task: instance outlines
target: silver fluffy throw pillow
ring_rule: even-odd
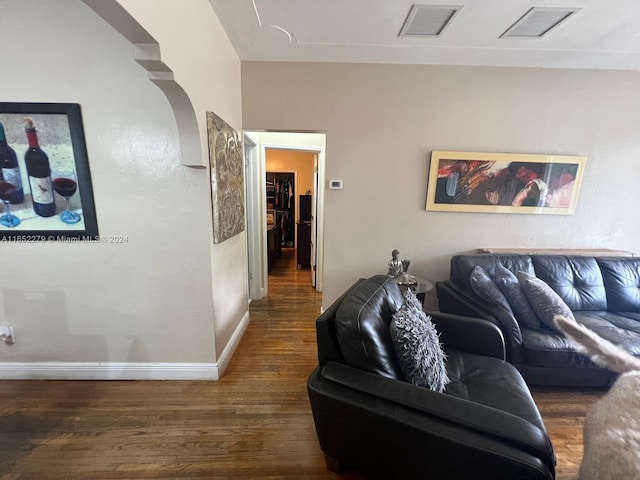
[[[390,326],[391,336],[393,340],[395,352],[406,380],[415,385],[429,388],[434,391],[443,392],[449,380],[446,369],[446,356],[442,349],[437,331],[430,319],[421,308],[423,307],[409,288],[404,295],[404,302],[400,309],[394,314]]]

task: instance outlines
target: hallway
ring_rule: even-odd
[[[269,276],[269,294],[267,298],[252,302],[250,307],[251,323],[221,383],[237,386],[248,381],[250,394],[242,401],[255,403],[254,415],[269,417],[259,420],[260,427],[254,426],[255,433],[260,435],[261,454],[253,458],[254,478],[273,475],[277,478],[293,478],[361,480],[362,476],[352,473],[337,476],[326,470],[322,453],[319,447],[306,392],[306,380],[317,363],[315,328],[315,319],[319,315],[322,295],[311,286],[311,269],[296,269],[296,249],[284,248]],[[264,472],[264,461],[273,466]]]

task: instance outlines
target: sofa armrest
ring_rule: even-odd
[[[483,319],[496,325],[503,332],[508,362],[517,363],[522,360],[522,332],[516,319],[504,309],[496,305],[492,305],[478,298],[474,293],[465,291],[451,281],[443,281],[436,284],[440,312]]]
[[[435,311],[425,311],[430,317],[440,335],[440,340],[444,347],[476,354],[493,357],[502,360],[506,360],[505,340],[502,331],[494,324],[484,319],[444,313]]]
[[[397,380],[384,377],[339,363],[330,362],[309,378],[308,389],[319,389],[334,399],[341,398],[341,402],[357,405],[371,414],[380,415],[382,424],[390,422],[398,422],[418,431],[424,429],[426,435],[444,435],[443,441],[461,442],[468,447],[475,443],[474,438],[481,442],[478,446],[482,449],[504,448],[515,449],[539,459],[552,471],[554,467],[554,453],[547,433],[535,425],[510,413]],[[494,441],[504,447],[491,446]]]
[[[436,282],[436,288],[439,306],[439,310],[443,312],[486,319],[498,324],[498,319],[493,315],[488,307],[488,303],[479,299],[474,293],[462,289],[456,284],[448,280],[446,281]]]

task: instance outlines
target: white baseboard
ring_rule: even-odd
[[[218,362],[210,363],[139,363],[117,362],[0,362],[0,380],[13,379],[17,380],[30,379],[57,380],[219,380],[227,367],[236,348],[249,323],[249,312],[246,312],[226,347],[220,356]]]
[[[117,362],[7,362],[0,364],[0,379],[91,380],[218,380],[218,371],[216,363],[139,363]]]
[[[218,360],[215,364],[216,368],[217,381],[224,373],[230,361],[232,356],[241,340],[249,323],[249,311],[247,311],[238,325],[222,353],[218,358]]]

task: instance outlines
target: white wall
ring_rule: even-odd
[[[355,278],[383,272],[394,248],[413,261],[409,270],[436,281],[448,278],[450,256],[482,247],[614,248],[640,252],[640,225],[637,221],[636,202],[633,196],[640,178],[640,136],[636,135],[640,119],[640,72],[463,67],[242,62],[243,125],[248,129],[327,131],[326,178],[343,178],[345,190],[325,190],[325,248],[323,306],[327,307]],[[429,159],[431,150],[455,150],[580,155],[588,158],[576,215],[566,216],[425,212]]]
[[[208,170],[181,166],[177,127],[173,112],[161,91],[149,81],[147,71],[134,62],[132,45],[80,0],[6,0],[0,18],[0,60],[4,71],[0,101],[37,102],[72,102],[81,104],[100,235],[126,235],[125,244],[5,243],[0,251],[3,266],[0,275],[0,324],[13,324],[18,342],[13,347],[0,347],[0,362],[114,362],[214,364],[247,311],[245,235],[239,235],[221,245],[212,246],[210,188]],[[160,43],[166,65],[170,65],[192,101],[200,122],[205,122],[205,110],[215,111],[237,129],[241,128],[240,93],[240,66],[207,0],[179,3],[120,2],[127,8],[153,11],[153,15],[140,13],[140,23],[149,20],[148,30]],[[186,53],[181,56],[175,51],[180,47]],[[172,28],[176,38],[168,38]]]
[[[188,94],[197,116],[202,138],[206,139],[206,111],[213,111],[240,133],[242,129],[240,75],[240,62],[211,6],[207,0],[162,0],[117,0],[159,43],[163,60],[174,73],[175,79]],[[218,358],[222,355],[242,320],[248,318],[247,242],[246,230],[222,243],[211,246],[211,259],[214,315],[215,319],[215,345]],[[203,154],[208,158],[207,142],[203,141]]]

